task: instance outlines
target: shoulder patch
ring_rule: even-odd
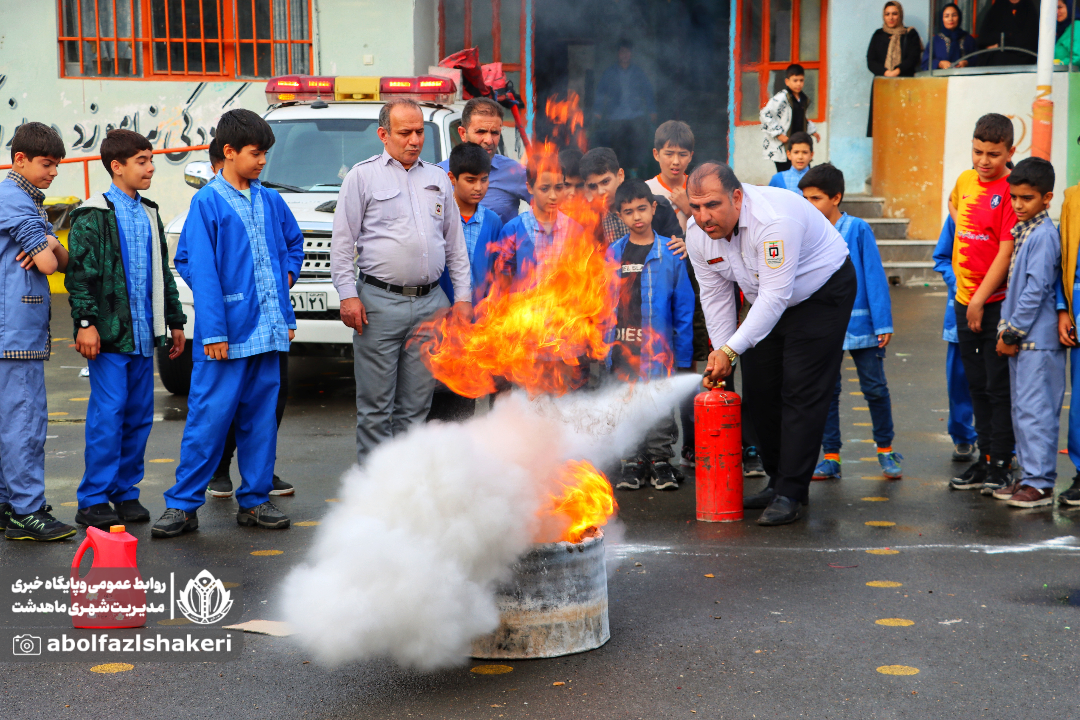
[[[764,258],[766,266],[771,269],[778,269],[784,264],[784,246],[782,240],[769,240],[764,243]]]

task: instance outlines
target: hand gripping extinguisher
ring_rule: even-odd
[[[698,394],[695,398],[696,490],[697,520],[708,522],[730,522],[743,520],[743,491],[741,413],[741,398],[735,393],[718,386]]]

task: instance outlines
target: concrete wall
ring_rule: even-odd
[[[904,78],[876,83],[875,128],[882,128],[875,139],[873,158],[874,193],[886,196],[891,216],[911,218],[909,237],[935,239],[947,211],[948,198],[959,174],[971,167],[971,136],[978,117],[993,111],[1013,118],[1016,148],[1015,161],[1031,156],[1032,101],[1035,94],[1035,71],[1010,74],[954,76],[946,78]],[[1080,81],[1080,73],[1055,73],[1053,82],[1054,124],[1051,158],[1057,172],[1055,195],[1061,199],[1065,188],[1077,182],[1080,164],[1074,133],[1080,121],[1080,102],[1072,96],[1079,94],[1070,86]],[[1051,217],[1059,217],[1060,201],[1051,206]]]
[[[866,66],[866,50],[873,32],[882,25],[881,10],[885,3],[874,0],[829,0],[827,44],[828,62],[828,107],[822,127],[822,142],[815,149],[815,164],[829,161],[844,171],[848,193],[867,192],[872,165],[873,140],[866,137],[872,76]],[[733,126],[730,131],[733,139],[732,162],[740,178],[748,182],[767,183],[775,169],[765,160],[761,151],[761,134],[759,126]],[[924,40],[927,36],[927,7],[925,3],[905,3],[905,23],[916,29]]]
[[[210,130],[225,110],[241,107],[260,112],[266,109],[264,82],[188,82],[132,80],[77,80],[60,78],[56,48],[57,10],[56,2],[2,0],[3,36],[0,40],[0,162],[10,162],[7,146],[18,124],[33,120],[53,125],[62,134],[70,157],[98,155],[101,139],[110,127],[129,127],[151,138],[156,149],[208,143]],[[435,61],[436,0],[315,0],[315,70],[328,74],[409,75]],[[187,161],[206,158],[203,153],[155,155],[157,172],[148,196],[161,204],[165,221],[186,208],[193,191],[183,183],[182,170]],[[49,191],[49,196],[84,196],[82,163],[62,164],[60,174]],[[107,189],[110,177],[98,160],[90,164],[91,193]],[[371,55],[372,64],[364,65],[364,55]]]

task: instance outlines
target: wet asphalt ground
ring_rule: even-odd
[[[879,477],[862,396],[842,396],[843,480],[815,483],[804,519],[788,527],[760,528],[751,510],[743,522],[719,525],[695,522],[693,482],[676,492],[617,493],[626,534],[609,581],[611,640],[599,650],[560,659],[506,662],[511,671],[491,675],[471,671],[491,661],[471,661],[456,669],[425,674],[374,659],[332,669],[321,665],[285,639],[247,634],[241,658],[221,663],[134,663],[130,669],[100,674],[92,663],[0,664],[0,717],[7,718],[480,718],[941,718],[1080,717],[1080,508],[1017,510],[973,492],[949,492],[945,482],[962,467],[950,462],[941,318],[945,300],[940,288],[893,288],[896,334],[886,364],[905,478],[893,483]],[[298,487],[295,496],[274,500],[296,522],[320,520],[339,491],[339,477],[355,458],[352,363],[341,359],[293,358],[289,401],[279,440],[277,473]],[[197,532],[171,541],[150,541],[148,524],[127,526],[140,542],[139,561],[160,564],[177,559],[240,567],[246,579],[244,619],[275,619],[272,599],[288,567],[304,558],[317,528],[311,524],[272,532],[236,526],[234,500],[207,499]],[[65,296],[54,298],[54,354],[46,369],[50,420],[46,463],[47,495],[59,518],[72,523],[76,488],[80,477],[88,381],[78,376],[85,363],[73,350]],[[159,387],[142,499],[157,519],[178,460],[186,402]],[[31,561],[55,566],[69,564],[77,543],[40,544],[0,542],[0,566]],[[1060,455],[1058,491],[1068,487],[1075,469]],[[844,361],[845,386],[857,391],[853,363]]]

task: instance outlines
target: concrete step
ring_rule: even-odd
[[[893,260],[882,262],[891,285],[918,286],[945,286],[940,274],[933,270],[933,262],[916,260]]]
[[[907,229],[911,220],[904,218],[877,218],[865,219],[870,226],[877,240],[905,239],[907,236]]]
[[[845,195],[840,206],[840,210],[853,216],[865,219],[882,218],[884,215],[884,207],[885,199],[881,197],[877,197],[859,194],[852,194],[850,195]]]
[[[877,242],[883,262],[930,262],[932,268],[932,261],[933,251],[936,245],[936,241],[925,240],[885,239]]]

